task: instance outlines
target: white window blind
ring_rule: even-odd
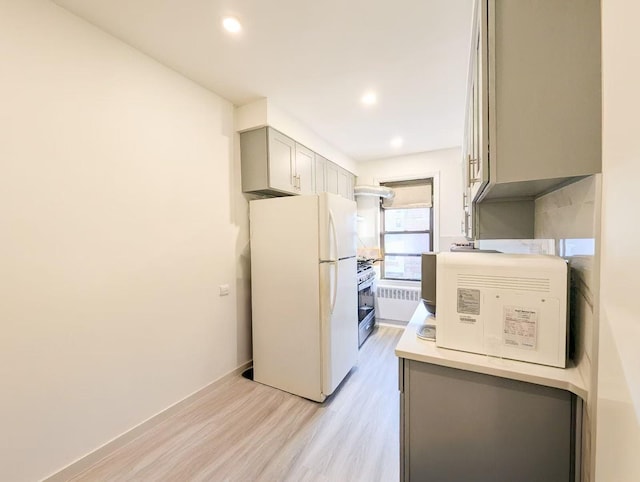
[[[417,181],[410,181],[395,183],[385,183],[384,185],[393,189],[395,196],[393,199],[383,199],[382,204],[382,208],[428,208],[432,207],[432,185],[423,180]]]

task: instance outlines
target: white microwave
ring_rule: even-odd
[[[557,256],[495,253],[444,252],[437,254],[436,296],[437,300],[436,333],[436,345],[446,348],[564,368],[567,360],[568,314],[568,292],[569,274],[567,261]]]

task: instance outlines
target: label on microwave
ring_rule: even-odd
[[[458,288],[457,291],[457,312],[461,314],[476,315],[480,315],[480,290],[476,289]]]
[[[505,345],[525,349],[535,349],[537,340],[538,310],[519,306],[505,306],[503,320],[503,337]]]
[[[461,316],[460,315],[459,320],[461,323],[470,324],[475,324],[477,321],[477,319],[469,316]]]

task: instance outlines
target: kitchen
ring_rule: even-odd
[[[240,189],[240,162],[233,105],[49,1],[2,2],[0,19],[3,59],[3,139],[0,145],[2,155],[3,285],[1,356],[3,370],[1,479],[30,480],[45,478],[215,380],[245,365],[251,359],[248,232],[248,204]],[[631,23],[640,13],[635,2],[603,0],[603,151],[601,261],[594,274],[600,278],[599,347],[593,358],[597,376],[597,417],[592,428],[594,434],[595,480],[635,480],[637,476],[639,382],[637,372],[638,317],[632,308],[640,260],[634,251],[637,228],[630,204],[639,167],[634,114],[638,107],[638,36]],[[124,16],[150,22],[157,13],[143,8],[145,2],[132,2]],[[329,157],[364,178],[367,167],[355,166],[337,152]],[[457,235],[460,223],[442,215],[441,235]],[[295,138],[313,135],[298,125],[286,133]],[[219,286],[228,285],[229,295],[217,297]],[[434,151],[423,156],[434,160],[445,153]],[[282,113],[272,109],[271,114],[286,122]],[[456,226],[443,230],[443,222]],[[441,169],[427,166],[426,173]]]

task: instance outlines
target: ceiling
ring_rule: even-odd
[[[266,97],[270,103],[300,122],[356,162],[458,146],[462,143],[472,0],[319,0],[54,0],[58,4],[239,106]],[[239,19],[244,29],[233,36],[220,27],[224,15],[232,15]],[[374,90],[379,98],[375,105],[365,106],[359,101],[367,90]],[[390,140],[398,135],[405,141],[401,147],[390,147]]]

